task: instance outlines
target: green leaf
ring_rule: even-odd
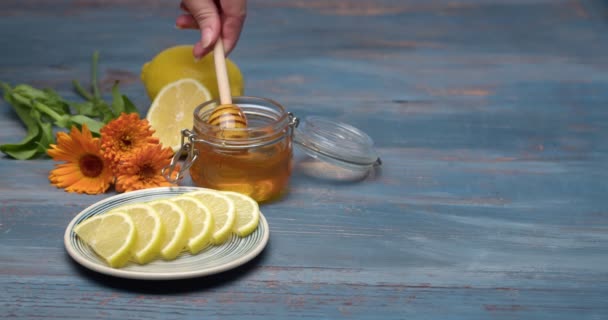
[[[4,152],[6,150],[11,151],[15,151],[22,147],[32,144],[32,142],[35,142],[39,135],[40,131],[38,126],[34,127],[36,128],[32,128],[32,130],[28,130],[27,134],[20,142],[12,144],[4,144],[0,145],[0,150]]]
[[[114,114],[115,118],[116,117],[120,116],[121,113],[125,112],[125,104],[119,89],[119,81],[115,81],[114,85],[112,87],[112,94],[113,98],[112,107]]]
[[[99,112],[100,112],[101,121],[104,123],[108,123],[110,121],[115,118],[114,114],[111,109],[107,104],[107,103],[102,100],[101,100],[94,102],[95,106],[95,109]]]
[[[52,124],[50,123],[40,123],[41,134],[40,139],[38,142],[38,151],[42,154],[46,154],[47,149],[51,146],[49,145],[54,142],[53,132],[52,129]]]
[[[4,99],[8,104],[12,106],[17,115],[25,126],[27,131],[26,135],[19,143],[11,144],[6,144],[0,145],[0,151],[1,151],[11,157],[22,160],[34,157],[37,153],[37,143],[41,133],[39,125],[39,114],[32,114],[32,108],[27,99],[16,93],[14,91],[7,83],[0,84],[4,91]]]
[[[19,143],[13,144],[8,144],[0,145],[0,151],[13,158],[21,160],[26,160],[46,155],[46,151],[50,145],[54,141],[52,133],[52,124],[48,123],[38,123],[35,130],[28,131],[28,136]]]
[[[26,160],[31,159],[39,155],[38,146],[37,142],[38,141],[26,144],[8,144],[0,145],[0,151],[12,158],[20,160]]]
[[[47,95],[47,93],[42,90],[38,89],[26,84],[20,84],[16,86],[15,86],[13,90],[14,93],[17,93],[27,98],[28,99],[45,99]]]
[[[83,98],[89,101],[91,101],[93,100],[93,96],[82,87],[79,81],[75,80],[72,81],[75,91]]]
[[[53,128],[58,127],[69,129],[73,126],[81,127],[86,124],[94,135],[99,136],[101,128],[110,121],[118,117],[122,113],[139,113],[136,107],[127,96],[120,93],[118,80],[112,87],[112,100],[111,105],[102,99],[98,79],[98,68],[99,52],[95,51],[92,57],[90,91],[84,89],[79,81],[73,80],[74,89],[85,102],[73,102],[65,100],[55,91],[51,89],[39,89],[23,83],[11,88],[9,84],[0,82],[0,88],[4,91],[3,98],[11,106],[27,130],[27,134],[20,142],[0,145],[0,151],[15,159],[29,159],[45,154],[50,144],[54,143]]]
[[[112,104],[114,112],[116,119],[122,113],[128,113],[126,114],[135,113],[139,115],[139,112],[137,108],[129,98],[125,95],[120,93],[119,86],[119,81],[116,81],[112,88],[113,104]]]
[[[36,111],[38,114],[34,117],[40,122],[48,122],[46,121],[42,121],[42,116],[46,116],[50,118],[51,121],[56,123],[56,125],[60,127],[67,128],[66,126],[69,126],[69,114],[61,113],[56,112],[54,109],[43,103],[36,100],[33,101],[33,107],[32,112]]]
[[[19,143],[11,145],[24,145],[29,143],[37,138],[39,134],[39,127],[37,123],[35,123],[30,125],[26,128],[27,130],[27,134]]]
[[[59,113],[63,113],[70,114],[70,107],[69,102],[62,98],[56,91],[49,89],[44,89],[45,96],[37,100],[45,104],[51,108],[55,111]]]
[[[31,101],[38,101],[46,105],[53,110],[58,113],[69,113],[70,111],[69,105],[67,101],[62,98],[58,93],[53,90],[49,89],[40,90],[24,84],[20,84],[15,87],[13,91],[13,95],[18,95],[21,102],[30,101],[29,104],[31,104]]]
[[[122,99],[123,99],[125,113],[129,114],[131,113],[135,113],[139,115],[139,112],[137,108],[132,102],[126,95],[122,95]]]
[[[72,103],[71,105],[73,109],[74,109],[76,114],[96,118],[101,116],[101,113],[96,109],[94,104],[89,101],[85,101],[87,102],[76,103]]]
[[[54,125],[58,127],[67,129],[71,128],[72,124],[71,117],[70,115],[62,115],[59,119],[53,122]]]
[[[71,117],[71,119],[72,123],[77,125],[81,129],[83,124],[86,124],[89,129],[94,135],[99,136],[101,128],[105,125],[104,123],[91,118],[80,115],[76,115]]]

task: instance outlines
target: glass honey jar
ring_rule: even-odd
[[[247,118],[247,127],[224,130],[208,123],[208,118],[219,104],[216,99],[204,103],[195,109],[193,128],[182,130],[182,147],[176,154],[165,176],[175,176],[171,173],[177,169],[177,161],[182,154],[186,154],[186,158],[174,181],[182,178],[187,169],[195,186],[220,190],[235,191],[248,195],[259,202],[271,201],[280,197],[287,192],[293,165],[293,143],[300,145],[306,154],[333,167],[364,175],[374,166],[380,165],[380,161],[373,149],[373,143],[367,135],[351,126],[317,117],[311,117],[304,120],[300,129],[297,129],[301,121],[277,102],[269,99],[254,97],[233,97],[233,103],[239,106]]]

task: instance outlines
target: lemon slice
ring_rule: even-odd
[[[185,78],[170,83],[164,86],[153,101],[147,113],[146,118],[149,122],[151,127],[155,130],[154,136],[165,146],[171,147],[175,152],[179,149],[181,142],[181,129],[190,129],[193,127],[194,109],[201,104],[211,99],[211,96],[207,88],[198,81],[190,78]]]
[[[180,207],[169,200],[164,199],[155,201],[149,203],[157,212],[165,228],[165,235],[161,247],[160,254],[163,259],[167,260],[171,260],[175,259],[187,244],[190,234],[190,224],[187,216]]]
[[[211,237],[211,243],[218,245],[224,243],[229,237],[236,219],[234,204],[231,199],[221,193],[221,192],[209,189],[205,189],[186,193],[185,195],[193,197],[201,201],[210,211],[213,216],[214,224],[214,230]]]
[[[214,229],[214,225],[213,216],[207,207],[202,202],[195,198],[186,196],[182,196],[171,199],[176,204],[185,212],[189,219],[191,228],[190,236],[187,245],[188,250],[193,254],[195,254],[199,252],[208,245]]]
[[[133,250],[133,259],[140,264],[145,264],[157,257],[160,252],[164,234],[164,227],[160,217],[150,205],[141,204],[128,205],[117,209],[126,213],[132,218],[137,231],[137,235]]]
[[[126,213],[117,211],[95,216],[87,219],[79,224],[74,228],[74,232],[86,243],[92,248],[94,252],[104,259],[109,266],[116,268],[124,266],[131,256],[131,251],[134,246],[136,239],[136,231],[135,224],[130,216]]]
[[[259,224],[260,214],[258,203],[250,197],[236,192],[226,191],[222,193],[230,198],[234,203],[236,215],[236,220],[232,230],[236,234],[241,237],[245,237],[254,232]]]

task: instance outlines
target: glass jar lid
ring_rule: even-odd
[[[334,121],[322,117],[314,116],[310,116],[299,122],[295,131],[294,140],[301,148],[305,152],[309,155],[322,161],[347,169],[358,171],[367,171],[375,165],[381,165],[380,159],[374,148],[372,139],[366,134],[360,130],[348,124]]]

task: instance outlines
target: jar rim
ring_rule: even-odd
[[[250,96],[237,96],[232,98],[233,100],[233,104],[240,105],[252,105],[262,107],[273,107],[277,109],[279,117],[275,119],[270,123],[263,126],[248,126],[244,128],[231,128],[230,130],[236,133],[245,133],[260,130],[270,130],[275,131],[284,127],[285,123],[289,123],[289,114],[281,104],[274,100],[266,98]],[[193,113],[194,119],[193,127],[199,125],[207,129],[214,129],[217,127],[206,122],[206,117],[215,109],[211,106],[221,105],[219,99],[213,99],[203,103],[196,107]],[[203,110],[206,108],[210,108],[207,110]],[[243,110],[247,114],[247,110]]]
[[[273,100],[265,98],[245,96],[233,97],[233,103],[239,106],[247,117],[248,125],[244,128],[232,128],[227,130],[228,134],[224,135],[224,130],[217,126],[207,123],[207,119],[213,112],[216,106],[220,105],[218,99],[211,100],[204,103],[195,108],[193,128],[195,132],[195,141],[205,142],[210,144],[227,148],[236,148],[238,149],[266,145],[283,138],[292,121],[292,115],[280,104]]]

